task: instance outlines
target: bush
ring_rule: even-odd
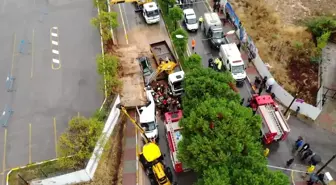
[[[184,67],[188,69],[185,69],[188,71],[189,70],[201,68],[203,67],[202,64],[202,60],[201,56],[200,56],[196,54],[193,54],[187,58],[184,62]]]
[[[306,20],[306,25],[311,32],[312,32],[315,37],[321,37],[324,33],[328,32],[332,32],[336,31],[336,19],[332,17],[327,17],[324,16],[320,17],[316,17],[307,21]]]
[[[175,6],[175,7],[169,9],[169,11],[168,15],[169,19],[173,22],[174,26],[174,30],[176,30],[178,26],[180,20],[182,20],[183,16],[183,11],[179,6]]]
[[[173,43],[176,49],[178,55],[184,57],[184,53],[186,52],[188,41],[188,34],[184,29],[180,28],[171,33]],[[181,35],[183,37],[181,38],[177,38],[177,35]]]
[[[101,10],[99,15],[96,15],[98,16],[91,19],[91,24],[100,29],[100,25],[101,25],[102,31],[101,35],[104,41],[106,41],[112,38],[111,31],[110,32],[111,27],[113,29],[117,27],[118,27],[117,14],[116,12],[109,12],[103,11]]]

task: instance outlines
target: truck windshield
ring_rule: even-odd
[[[155,122],[148,122],[146,123],[141,123],[141,127],[147,132],[149,132],[155,130]]]
[[[217,39],[222,39],[224,36],[223,32],[213,32],[212,38]]]
[[[196,24],[197,23],[197,19],[195,18],[189,18],[188,20],[187,18],[187,23],[190,24]]]
[[[157,10],[147,11],[146,12],[147,17],[153,17],[159,15],[159,11],[156,9]]]
[[[237,66],[232,66],[232,70],[231,71],[233,74],[242,73],[244,72],[244,65],[241,65]]]
[[[182,81],[178,81],[180,82],[174,82],[173,85],[175,90],[183,89],[182,88]]]

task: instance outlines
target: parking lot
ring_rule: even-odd
[[[96,11],[91,1],[71,0],[36,0],[32,1],[16,0],[0,0],[0,16],[1,26],[0,39],[1,43],[0,50],[0,77],[3,88],[0,89],[0,108],[3,112],[0,119],[0,123],[8,126],[0,128],[0,142],[1,174],[11,168],[34,162],[51,159],[57,156],[56,144],[58,136],[66,129],[68,121],[74,116],[90,116],[101,104],[103,97],[98,85],[100,78],[96,72],[95,56],[100,53],[100,39],[98,31],[90,25],[90,19],[96,15]]]

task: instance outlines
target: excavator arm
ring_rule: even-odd
[[[172,61],[167,61],[169,62],[162,62],[158,67],[156,71],[152,73],[150,77],[146,83],[146,85],[149,85],[152,81],[156,79],[158,75],[159,75],[163,72],[165,71],[169,74],[175,73],[174,72],[174,68],[175,68],[177,64],[176,63]]]

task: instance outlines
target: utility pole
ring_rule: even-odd
[[[287,108],[284,114],[286,116],[287,113],[294,102],[297,98],[298,95],[300,91],[300,89],[295,95],[293,98],[293,99],[290,104]]]
[[[318,176],[320,172],[331,162],[336,158],[336,154],[334,155],[320,168],[316,173]]]

